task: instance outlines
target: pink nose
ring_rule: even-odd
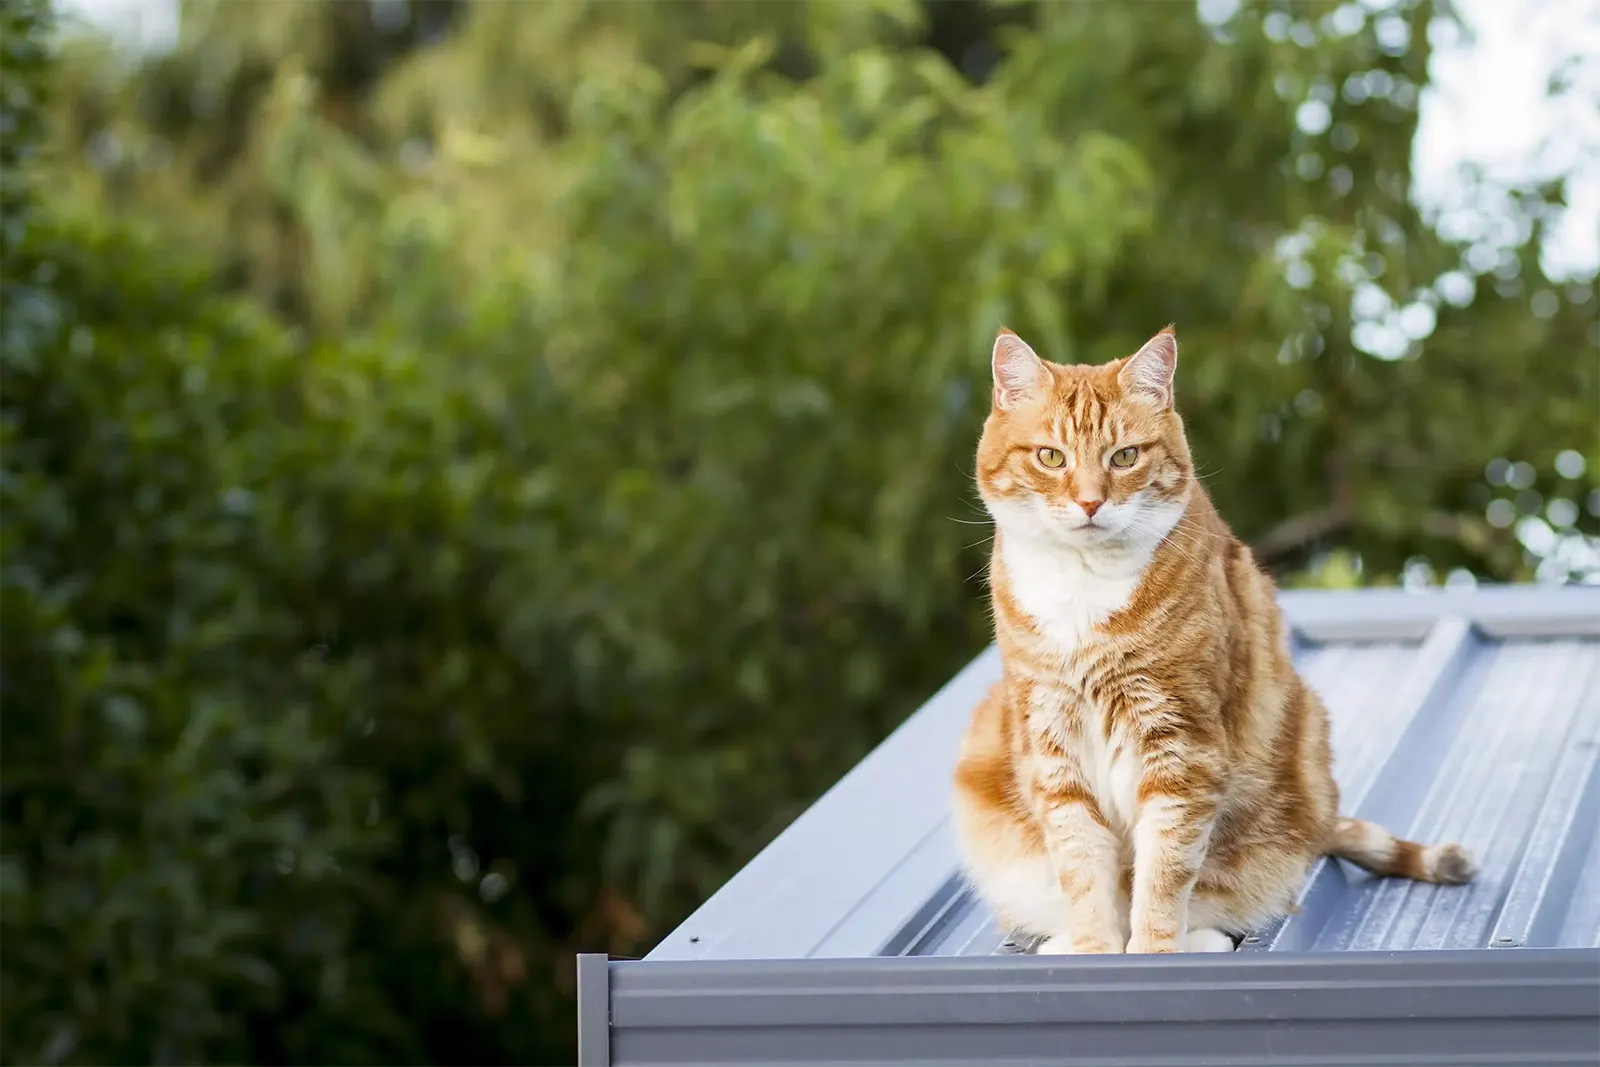
[[[1103,499],[1098,500],[1078,500],[1077,502],[1088,517],[1092,518],[1104,503]]]

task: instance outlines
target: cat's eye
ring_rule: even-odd
[[[1120,449],[1112,454],[1109,461],[1111,466],[1117,468],[1127,468],[1132,466],[1137,459],[1139,451],[1137,447],[1129,446]]]
[[[1064,454],[1059,450],[1047,447],[1043,447],[1037,450],[1038,459],[1044,466],[1054,469],[1063,466],[1065,459]]]

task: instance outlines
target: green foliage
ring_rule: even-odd
[[[338,694],[332,680],[291,641],[296,622],[272,601],[247,562],[254,531],[247,488],[269,473],[248,463],[261,431],[274,423],[274,398],[294,381],[295,357],[270,328],[208,298],[205,278],[160,269],[156,250],[114,234],[42,225],[32,231],[12,268],[36,279],[48,271],[51,300],[28,358],[5,361],[3,668],[6,700],[4,745],[6,1054],[12,1062],[192,1062],[196,1057],[251,1058],[238,1019],[268,1013],[347,966],[347,925],[361,905],[366,866],[382,851],[383,831],[363,821],[375,780],[336,758],[325,710]]]
[[[48,85],[46,38],[50,28],[50,12],[46,0],[18,0],[0,9],[0,256],[11,257],[25,229],[29,207],[27,162],[42,138],[43,110],[41,96]]]
[[[978,649],[988,632],[977,576],[987,542],[969,480],[994,328],[1007,322],[1057,360],[1109,359],[1175,319],[1183,347],[1178,389],[1197,451],[1224,513],[1297,583],[1394,582],[1418,557],[1500,579],[1531,574],[1530,524],[1548,500],[1578,501],[1596,485],[1594,286],[1549,283],[1525,241],[1482,270],[1483,252],[1441,240],[1405,197],[1431,8],[1409,4],[1330,29],[1333,4],[1252,5],[1209,27],[1187,5],[334,3],[188,0],[176,49],[134,61],[82,39],[62,51],[39,218],[5,261],[0,681],[4,681],[1,1021],[7,1062],[558,1062],[571,1058],[570,952],[643,950]],[[1437,325],[1393,349],[1381,316],[1426,306]],[[1561,449],[1588,457],[1582,480],[1551,473]],[[1308,99],[1327,105],[1328,123],[1296,123]],[[1540,219],[1548,196],[1525,190],[1519,210]],[[28,192],[8,155],[4,188]]]

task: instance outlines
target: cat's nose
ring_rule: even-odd
[[[1083,500],[1081,499],[1076,502],[1083,510],[1088,517],[1092,518],[1104,503],[1104,499]]]

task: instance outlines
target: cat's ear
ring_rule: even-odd
[[[994,343],[992,353],[993,405],[1000,410],[1009,410],[1034,393],[1043,382],[1046,373],[1042,361],[1030,346],[1008,328],[1002,327]]]
[[[1148,341],[1137,353],[1127,358],[1119,373],[1119,381],[1125,393],[1145,395],[1157,401],[1163,409],[1171,408],[1173,401],[1173,381],[1177,359],[1177,340],[1172,326],[1168,325]]]

